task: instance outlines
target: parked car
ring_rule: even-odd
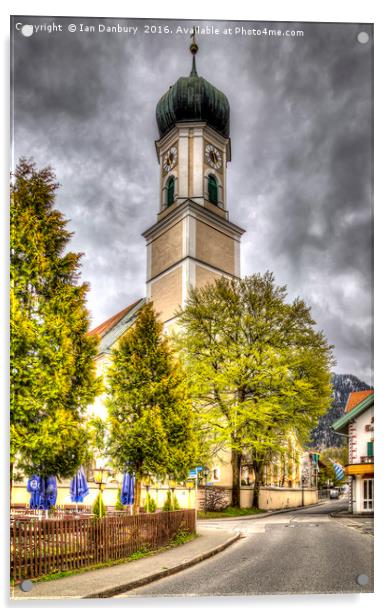
[[[338,499],[339,497],[339,490],[334,488],[335,489],[330,489],[329,495],[330,499]]]

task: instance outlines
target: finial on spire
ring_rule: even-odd
[[[197,74],[195,58],[196,54],[198,50],[199,49],[195,39],[195,27],[194,25],[193,31],[191,35],[192,42],[190,46],[190,50],[192,54],[192,69],[190,75],[192,77],[198,76]]]

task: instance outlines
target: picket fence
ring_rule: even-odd
[[[34,579],[45,575],[62,571],[76,570],[100,563],[123,559],[142,549],[154,549],[166,545],[180,532],[194,532],[196,523],[195,510],[187,509],[168,512],[159,512],[148,514],[112,516],[100,519],[85,517],[69,519],[14,519],[11,525],[11,578],[16,582],[26,579]]]

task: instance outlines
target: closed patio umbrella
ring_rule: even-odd
[[[133,473],[125,472],[124,474],[120,498],[122,505],[134,505],[134,492],[135,478]]]
[[[72,479],[70,485],[70,489],[71,501],[77,503],[82,503],[85,497],[89,494],[89,490],[87,482],[84,471],[82,467],[80,467],[76,474]]]

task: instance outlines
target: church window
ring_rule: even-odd
[[[218,206],[218,185],[215,176],[210,174],[208,177],[208,191],[209,201],[214,204]]]
[[[174,196],[175,190],[175,179],[172,175],[168,180],[167,185],[167,206],[169,206],[173,204],[175,195]]]

